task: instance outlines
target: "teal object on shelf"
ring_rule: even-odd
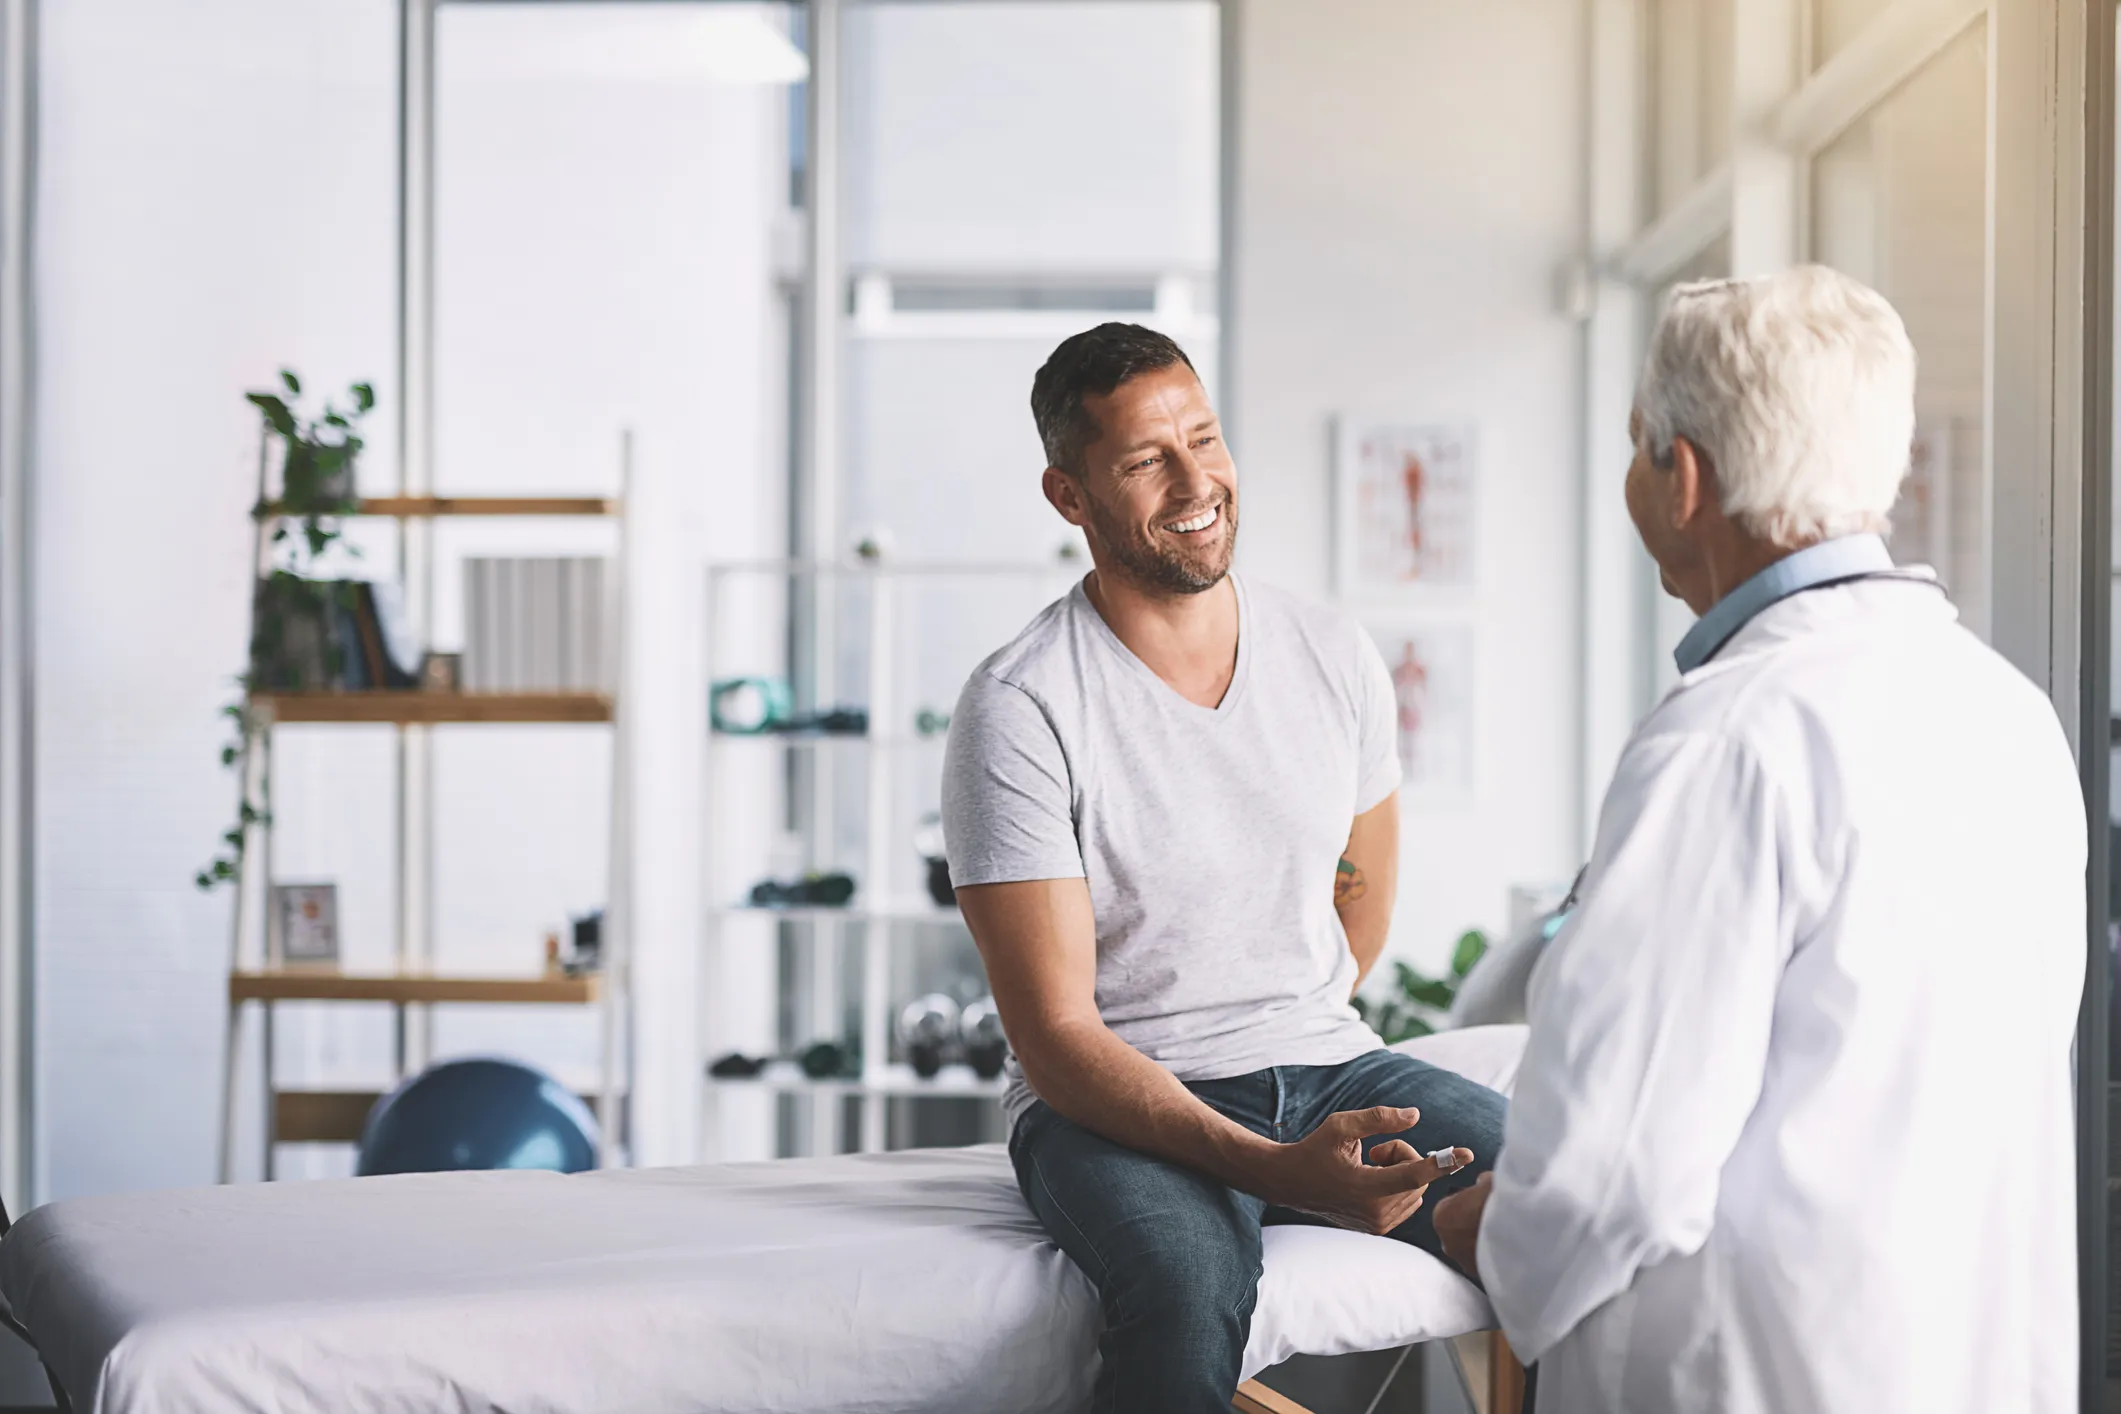
[[[784,679],[764,677],[737,677],[714,682],[710,692],[710,722],[715,731],[729,734],[754,735],[769,732],[789,720],[794,710],[791,685]]]

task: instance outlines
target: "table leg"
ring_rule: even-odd
[[[1241,1385],[1236,1392],[1232,1407],[1235,1414],[1312,1414],[1308,1408],[1255,1380],[1248,1380]]]
[[[276,1177],[276,1084],[274,1060],[274,1005],[269,999],[260,1002],[262,1019],[261,1071],[263,1079],[263,1109],[261,1123],[263,1138],[263,1179],[271,1182]]]
[[[240,1041],[242,1005],[232,1000],[228,1004],[221,1106],[221,1119],[217,1160],[218,1183],[226,1184],[233,1181],[234,1143],[240,1074]]]
[[[1521,1414],[1525,1391],[1526,1372],[1517,1360],[1504,1334],[1497,1330],[1489,1332],[1489,1414]]]

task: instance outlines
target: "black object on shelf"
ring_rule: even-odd
[[[953,998],[941,993],[930,993],[910,1002],[901,1010],[896,1027],[898,1038],[915,1073],[923,1079],[933,1078],[941,1069],[950,1050],[954,1048],[959,1028],[960,1008]]]
[[[562,970],[568,975],[581,975],[598,970],[601,956],[601,936],[603,909],[597,909],[571,920],[571,946],[569,954],[562,963]]]
[[[998,1008],[990,995],[976,1000],[966,1006],[960,1016],[959,1028],[967,1064],[983,1079],[993,1079],[1001,1074],[1007,1058],[1008,1048]]]
[[[768,729],[784,735],[865,735],[870,727],[867,709],[859,707],[838,707],[821,712],[792,717]]]
[[[798,1065],[806,1075],[813,1079],[856,1078],[860,1073],[860,1059],[858,1048],[831,1041],[819,1041],[806,1048],[798,1058]]]
[[[708,1068],[708,1075],[720,1079],[745,1079],[757,1077],[768,1065],[769,1058],[747,1056],[739,1052],[731,1052],[711,1063]]]
[[[927,859],[926,887],[933,901],[940,906],[948,907],[955,905],[955,892],[946,858],[935,857]]]
[[[939,907],[950,907],[955,905],[955,892],[948,868],[940,815],[932,812],[922,819],[913,836],[913,846],[926,863],[925,884],[930,897]]]
[[[765,908],[784,907],[840,907],[850,902],[856,891],[855,881],[851,875],[836,872],[809,876],[791,883],[765,879],[754,886],[749,895],[752,906]]]

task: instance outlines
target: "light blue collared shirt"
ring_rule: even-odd
[[[1882,536],[1871,533],[1859,533],[1826,540],[1797,551],[1762,569],[1715,603],[1684,636],[1674,650],[1674,660],[1682,675],[1702,665],[1756,615],[1794,593],[1853,576],[1892,570],[1894,566]]]

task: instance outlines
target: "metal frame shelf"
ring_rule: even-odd
[[[758,907],[732,901],[751,880],[716,879],[710,823],[705,877],[709,900],[705,936],[710,977],[722,946],[759,946],[758,922],[807,924],[810,953],[798,1009],[815,1036],[836,1039],[849,991],[856,1003],[862,1072],[859,1078],[812,1079],[784,1060],[757,1078],[704,1078],[705,1061],[724,1049],[708,1027],[702,1034],[703,1137],[717,1133],[716,1097],[744,1089],[860,1100],[860,1149],[870,1153],[886,1147],[886,1101],[897,1098],[995,1098],[1003,1092],[1003,1080],[981,1080],[964,1066],[948,1067],[934,1080],[921,1080],[907,1066],[891,1061],[891,945],[894,927],[964,927],[956,909],[889,894],[873,901],[862,891],[846,906]],[[1041,563],[903,562],[886,559],[819,561],[768,558],[721,562],[708,566],[705,614],[710,682],[724,664],[717,630],[720,610],[733,578],[784,585],[802,636],[794,657],[817,682],[832,681],[832,652],[858,633],[872,645],[892,644],[904,583],[1047,581],[1057,590],[1085,571],[1080,559],[1058,558]],[[732,760],[770,744],[801,755],[801,829],[814,867],[838,862],[822,841],[840,838],[836,782],[842,769],[860,771],[867,780],[856,878],[863,891],[883,886],[905,841],[896,837],[902,763],[938,757],[947,734],[747,734],[709,731],[703,796],[711,819],[716,816]],[[872,727],[902,720],[892,652],[870,651],[862,691]],[[868,585],[866,612],[839,613],[802,587],[822,580],[859,581]],[[839,1145],[839,1106],[813,1103],[806,1131],[811,1152],[834,1152]],[[851,934],[858,943],[859,975],[850,989],[839,975],[838,945]],[[702,1157],[719,1157],[717,1143],[708,1139]]]
[[[710,1077],[710,1085],[724,1089],[758,1088],[787,1093],[801,1092],[846,1095],[894,1097],[973,1098],[1000,1097],[1007,1087],[1003,1078],[983,1078],[963,1064],[946,1065],[934,1077],[921,1077],[908,1065],[890,1062],[874,1077],[811,1077],[793,1063],[779,1060],[754,1077]]]

